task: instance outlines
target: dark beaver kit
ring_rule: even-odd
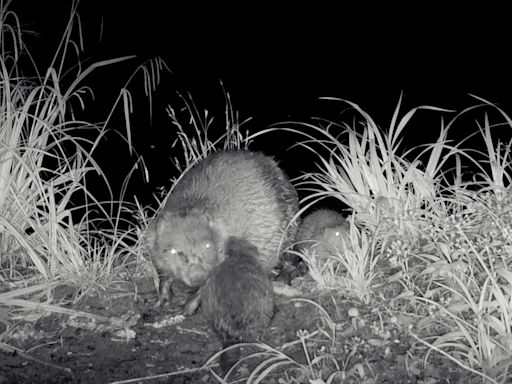
[[[298,210],[298,198],[295,190],[284,173],[273,159],[260,153],[241,151],[223,151],[211,154],[184,174],[171,191],[165,205],[148,228],[146,235],[147,243],[150,255],[163,280],[158,305],[170,298],[170,286],[174,279],[178,279],[191,287],[200,287],[204,282],[211,271],[225,258],[224,245],[229,236],[243,237],[258,248],[257,259],[265,271],[269,273],[278,263],[281,252],[295,241],[297,225],[292,219]]]
[[[344,228],[347,232],[350,228],[348,223],[341,213],[327,209],[319,209],[304,217],[297,233],[296,239],[297,243],[296,248],[301,249],[311,247],[311,240],[320,240],[323,236],[323,232],[328,228]]]
[[[255,341],[261,336],[262,328],[267,327],[273,315],[274,309],[274,301],[272,285],[265,271],[259,263],[260,256],[257,248],[247,240],[235,237],[231,237],[226,243],[225,250],[227,257],[223,262],[216,267],[200,290],[203,314],[219,338],[224,348],[240,342]],[[225,373],[239,357],[240,353],[239,349],[235,348],[222,354],[220,364]]]
[[[317,258],[321,263],[342,250],[344,245],[349,244],[349,237],[350,225],[341,213],[327,209],[319,209],[304,217],[297,232],[295,250],[313,252]],[[299,275],[307,272],[307,264],[302,261],[296,261],[299,266],[296,270]]]

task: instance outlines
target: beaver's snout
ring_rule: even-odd
[[[184,283],[191,287],[199,287],[205,282],[208,275],[207,271],[200,265],[196,264],[191,264],[188,268],[187,273],[183,277]]]

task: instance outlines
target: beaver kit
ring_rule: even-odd
[[[348,236],[350,229],[349,224],[340,212],[326,209],[319,209],[304,217],[296,237],[296,241],[295,250],[300,251],[306,250],[310,251],[314,250],[316,255],[322,257],[326,257],[336,251],[342,251],[342,241],[348,242]]]
[[[209,274],[225,257],[224,249],[227,238],[231,236],[243,237],[258,248],[257,258],[263,269],[269,273],[278,263],[281,251],[294,242],[298,224],[291,221],[298,210],[298,195],[284,173],[273,159],[261,153],[241,150],[237,151],[224,151],[213,153],[187,171],[172,189],[164,206],[148,228],[146,235],[147,245],[152,259],[163,281],[157,306],[171,298],[171,283],[178,278],[190,287],[201,287]]]
[[[258,340],[264,328],[268,326],[274,311],[274,301],[272,285],[265,271],[259,262],[261,258],[257,248],[246,239],[231,237],[226,243],[225,247],[226,259],[214,269],[200,290],[203,314],[220,340],[224,348],[237,343]],[[225,373],[239,358],[240,354],[239,347],[222,353],[220,362],[221,368]]]

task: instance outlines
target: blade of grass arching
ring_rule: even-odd
[[[402,100],[403,95],[403,91],[401,91],[397,105],[393,113],[392,118],[390,123],[390,127],[388,135],[389,138],[391,138],[390,142],[388,143],[390,148],[394,147],[393,146],[393,142],[394,132],[399,113],[400,107]],[[399,134],[400,133],[395,134],[398,136]]]
[[[385,138],[381,132],[379,128],[375,123],[371,124],[368,122],[366,126],[366,130],[368,133],[368,142],[370,146],[373,145],[377,149],[381,159],[384,164],[389,160],[389,156],[393,154],[391,150],[388,147]]]
[[[373,122],[373,121],[370,116],[355,103],[350,101],[346,99],[331,97],[321,97],[318,99],[323,100],[331,101],[338,102],[339,102],[347,104],[353,109],[359,113],[365,120],[369,122]],[[375,125],[374,122],[373,125]]]
[[[55,73],[56,78],[62,78],[65,60],[68,56],[67,51],[70,45],[76,46],[75,45],[71,38],[71,35],[74,30],[74,24],[76,19],[78,22],[78,36],[80,40],[80,50],[83,50],[83,42],[80,24],[80,20],[77,16],[77,9],[79,1],[73,0],[71,3],[70,17],[68,18],[68,22],[52,60],[48,67],[51,71]],[[63,100],[70,100],[71,96],[78,90],[78,85],[83,82],[84,78],[88,76],[93,71],[100,67],[115,64],[135,57],[135,55],[131,55],[122,57],[101,61],[88,66],[82,73],[80,66],[77,76],[63,95]],[[58,64],[58,70],[56,68]]]
[[[10,1],[2,2],[0,5],[0,61],[5,61],[12,60],[13,62],[17,62],[23,46],[21,27],[19,20],[16,14],[8,9]],[[11,44],[6,42],[9,35]],[[12,69],[16,69],[15,65]],[[11,25],[12,22],[15,26]],[[10,51],[6,50],[10,48]]]
[[[469,332],[467,328],[463,326],[459,326],[459,330],[452,331],[442,335],[436,338],[432,344],[435,347],[441,349],[452,349],[459,352],[463,354],[469,363],[470,357],[470,350],[473,354],[477,359],[475,360],[480,364],[478,364],[481,368],[481,360],[478,346],[473,337]],[[465,340],[469,345],[459,342],[459,340]]]
[[[77,14],[78,0],[72,0],[71,5],[70,14],[65,29],[55,53],[50,64],[49,64],[48,68],[54,68],[58,65],[59,66],[58,73],[59,77],[61,77],[64,66],[64,59],[68,56],[67,51],[69,48],[70,44],[72,44],[71,35],[74,29],[74,25],[75,19],[79,21]],[[79,27],[79,36],[81,42],[81,31]]]
[[[189,142],[189,136],[183,131],[180,137],[182,140],[186,140],[189,148],[191,157],[189,158],[190,162],[186,163],[188,168],[209,154],[214,148],[213,144],[208,138],[208,131],[213,121],[213,117],[209,117],[207,109],[204,112],[204,119],[202,116],[198,108],[191,95],[189,93],[185,98],[183,95],[179,94],[182,101],[185,105],[185,108],[188,112],[190,119],[190,124],[195,131],[192,141]]]
[[[369,181],[373,180],[373,183],[369,184],[374,186],[372,192],[377,195],[379,192],[385,196],[390,196],[391,188],[393,181],[392,179],[393,175],[390,162],[386,159],[379,158],[376,146],[376,142],[371,139],[369,149],[369,164],[371,171],[367,175],[367,180]]]
[[[91,64],[82,72],[77,75],[77,76],[71,84],[62,95],[62,100],[69,100],[72,96],[79,88],[79,86],[84,80],[87,77],[94,71],[102,67],[108,66],[132,59],[136,57],[135,55],[129,55],[127,56],[105,60]]]
[[[484,127],[478,126],[481,133],[483,137],[487,152],[489,161],[493,162],[497,160],[498,154],[495,152],[494,147],[493,141],[491,136],[489,122],[487,113],[484,113]]]
[[[444,121],[442,118],[440,132],[438,138],[435,143],[426,146],[425,150],[420,153],[417,158],[418,160],[425,153],[429,151],[430,153],[425,169],[425,173],[430,176],[433,180],[437,179],[439,173],[443,167],[444,163],[448,160],[448,156],[446,156],[440,161],[443,150],[446,149],[447,139],[448,130],[444,128]]]
[[[0,293],[0,303],[10,306],[14,306],[29,309],[33,311],[43,311],[49,313],[55,313],[72,316],[85,318],[93,320],[93,321],[109,323],[115,326],[124,327],[126,323],[121,318],[111,317],[107,317],[86,312],[67,308],[56,305],[21,299],[3,298]]]
[[[482,105],[487,105],[492,107],[498,111],[505,119],[510,127],[512,128],[512,120],[508,115],[507,113],[506,113],[500,108],[495,104],[485,99],[480,97],[473,94],[468,94],[472,97],[482,102],[484,104]]]
[[[52,261],[56,259],[61,261],[62,266],[66,264],[61,258],[63,252],[58,247],[57,240],[60,235],[56,232],[60,224],[59,218],[63,216],[62,213],[58,215],[54,200],[54,194],[50,188],[47,194],[43,193],[42,200],[35,202],[33,206],[44,206],[45,210],[40,210],[36,215],[26,209],[27,203],[24,198],[14,194],[14,202],[23,216],[23,222],[28,223],[39,240],[34,243],[36,248],[34,251],[38,256],[36,260],[46,264],[43,269],[50,272],[48,276],[55,277],[57,264]],[[42,257],[38,255],[49,255],[46,257]],[[38,218],[42,216],[42,221]],[[27,247],[23,247],[25,251]],[[67,214],[64,211],[64,216]],[[68,235],[65,232],[64,236]],[[39,271],[42,268],[38,267]]]
[[[512,334],[512,309],[510,305],[511,295],[510,293],[504,294],[504,288],[500,285],[496,285],[492,284],[493,295],[498,303],[500,308],[501,319],[504,325],[503,333]],[[502,268],[497,270],[497,274],[508,281],[509,285],[512,285],[512,272],[508,270]]]
[[[389,147],[393,153],[397,153],[396,152],[399,146],[399,142],[398,144],[397,141],[406,125],[407,125],[416,112],[420,110],[425,110],[439,112],[449,113],[453,113],[456,111],[447,109],[426,105],[420,105],[422,106],[415,107],[409,111],[403,116],[398,125],[394,134],[391,128],[389,135],[391,139],[390,145]],[[398,111],[398,105],[397,109],[396,114]]]
[[[435,351],[446,357],[451,361],[455,363],[462,368],[467,371],[477,375],[485,379],[490,383],[495,384],[500,384],[495,380],[484,373],[480,372],[479,370],[475,369],[470,365],[464,363],[458,359],[442,349],[435,346],[425,341],[409,330],[409,334],[416,340],[430,349],[424,359],[426,363],[429,354],[430,355],[431,351]]]
[[[156,88],[159,84],[161,79],[160,74],[164,69],[168,72],[171,72],[165,63],[161,58],[157,57],[158,58],[150,59],[138,66],[134,72],[130,76],[121,89],[119,94],[112,107],[103,126],[106,127],[111,120],[118,103],[122,101],[124,115],[126,136],[128,145],[129,153],[132,154],[133,147],[131,137],[131,130],[130,117],[133,112],[133,104],[131,94],[128,90],[130,84],[138,73],[142,72],[144,81],[143,82],[145,94],[149,102],[150,122],[152,118],[152,95]],[[108,61],[106,65],[116,64],[116,63],[134,58],[135,56],[131,55],[116,59],[118,61]],[[84,78],[90,74],[90,73],[98,67],[91,69],[91,72],[85,74]]]
[[[76,140],[69,137],[65,141],[70,141],[78,151],[76,154],[74,164],[70,163],[71,158],[67,158],[64,153],[63,143],[63,139],[56,139],[52,145],[45,150],[40,150],[36,148],[25,148],[23,157],[13,154],[16,161],[20,166],[20,172],[17,172],[17,185],[22,185],[22,181],[25,177],[28,183],[37,185],[40,192],[45,189],[39,176],[39,171],[45,171],[54,176],[52,180],[53,186],[64,186],[71,181],[74,181],[75,189],[82,185],[78,183],[89,171],[95,171],[104,177],[97,163],[87,154],[87,150]],[[34,166],[27,162],[35,158],[39,161],[45,156],[53,157],[61,163],[60,169],[47,169],[42,167]],[[48,152],[54,146],[58,147],[62,155],[61,157],[57,157]],[[82,165],[88,162],[92,164],[86,167]],[[85,154],[85,160],[82,160],[81,154]],[[109,183],[105,180],[107,185]]]
[[[61,253],[57,246],[57,228],[59,224],[56,217],[55,206],[55,198],[52,190],[51,183],[50,184],[47,196],[45,196],[47,200],[48,214],[48,233],[47,231],[48,239],[48,250],[52,258],[57,257],[58,259]],[[57,263],[50,263],[51,271],[51,276],[55,276],[57,271],[58,266]],[[60,264],[64,264],[62,259],[60,259]]]
[[[224,150],[245,148],[246,150],[252,142],[248,139],[249,135],[249,131],[247,130],[243,133],[240,128],[252,119],[250,117],[239,123],[239,114],[234,110],[230,94],[226,90],[221,80],[220,84],[223,91],[225,103],[225,112],[224,110],[226,137],[224,140]]]
[[[356,155],[350,163],[350,172],[347,168],[347,174],[348,174],[353,185],[355,186],[358,193],[363,194],[368,197],[370,197],[371,193],[378,190],[370,168],[371,164],[368,164],[366,158],[366,153],[362,152]],[[354,183],[354,179],[356,179],[358,183]]]
[[[491,177],[485,176],[489,185],[494,187],[505,188],[504,177],[509,181],[511,176],[506,171],[509,167],[510,163],[507,159],[509,158],[512,142],[509,142],[508,145],[504,146],[504,150],[502,150],[502,142],[498,139],[496,146],[494,146],[490,129],[490,125],[487,113],[484,116],[484,123],[483,127],[478,124],[478,127],[484,140],[486,151],[485,155],[489,162],[491,170]]]
[[[319,153],[310,146],[304,144],[309,143],[319,144],[324,150],[330,151],[330,146],[326,145],[336,139],[332,134],[315,125],[310,123],[306,123],[290,121],[286,121],[281,123],[275,124],[269,128],[256,132],[253,134],[249,135],[247,139],[253,141],[260,136],[269,134],[270,133],[278,131],[282,131],[294,133],[307,138],[307,140],[300,140],[289,148],[291,149],[297,146],[301,146],[306,148],[315,154]],[[301,129],[292,128],[288,128],[287,125],[296,126],[312,130],[327,138],[324,140],[320,140],[312,134],[310,134]]]
[[[343,170],[325,162],[326,169],[322,170],[320,174],[305,174],[310,177],[312,183],[317,187],[312,190],[319,191],[324,191],[322,195],[333,195],[347,205],[354,208],[357,206],[356,200],[360,200],[359,194],[364,193],[363,197],[366,196],[365,190],[361,191],[361,188],[366,188],[362,181],[357,184],[347,176],[343,177]],[[321,190],[317,188],[321,186]]]
[[[9,135],[1,141],[6,144],[0,150],[0,212],[5,202],[11,177],[10,173],[12,168],[14,167],[15,157],[14,149],[17,147],[19,138],[21,137],[21,132],[22,126],[11,119],[8,121],[1,121],[0,130],[0,138],[6,134]],[[12,112],[8,109],[1,115],[11,116]],[[11,104],[8,99],[5,103]]]
[[[279,367],[282,367],[290,365],[294,365],[295,362],[291,362],[290,360],[285,360],[283,361],[282,357],[278,357],[271,360],[275,360],[275,363],[274,361],[270,361],[271,359],[268,360],[264,363],[270,364],[269,366],[260,373],[258,374],[257,378],[251,377],[247,380],[247,383],[251,383],[258,384],[264,382],[264,383],[267,381],[262,381],[267,379],[267,377],[272,371],[276,371]],[[255,379],[252,382],[251,379]],[[253,375],[251,372],[251,376]]]
[[[369,114],[367,113],[361,108],[357,104],[345,99],[334,98],[330,97],[323,97],[322,100],[336,101],[348,104],[351,107],[361,115],[367,124],[369,134],[376,134],[377,139],[382,147],[385,147],[383,141],[382,143],[382,138],[376,124]]]
[[[132,155],[132,150],[133,144],[132,146],[131,131],[131,126],[129,117],[133,112],[133,103],[130,92],[124,88],[120,92],[120,96],[123,101],[123,107],[125,119],[126,129],[126,139],[128,143],[129,154]]]
[[[171,70],[167,66],[165,62],[161,58],[157,57],[158,58],[151,59],[144,63],[139,67],[142,71],[144,80],[143,82],[145,95],[148,99],[150,118],[150,123],[152,123],[152,116],[153,94],[159,84],[160,84],[161,78],[160,74],[164,69],[171,74]]]
[[[421,200],[427,198],[431,198],[435,197],[436,193],[436,188],[434,183],[426,177],[424,173],[419,169],[420,163],[419,159],[414,162],[409,164],[407,169],[401,169],[400,172],[404,172],[400,183],[398,188],[398,198],[405,196],[406,192],[405,188],[410,184],[412,185],[415,191],[416,196]],[[398,164],[397,166],[394,168],[398,168]]]
[[[23,126],[22,121],[19,121],[17,112],[18,106],[15,99],[19,90],[15,88],[11,90],[11,83],[5,68],[2,68],[3,74],[3,86],[1,86],[2,94],[2,104],[1,108],[2,114],[0,118],[1,125],[0,136],[4,145],[8,148],[15,148],[19,142]],[[21,118],[25,116],[22,111]]]
[[[44,278],[48,278],[48,272],[44,263],[39,255],[35,251],[31,245],[25,239],[26,235],[19,232],[17,227],[13,225],[5,218],[0,215],[0,227],[16,238],[19,243],[23,249],[28,255],[38,270],[43,276]]]
[[[39,283],[21,288],[15,288],[9,291],[0,293],[0,302],[5,302],[14,298],[21,296],[27,296],[40,291],[51,290],[62,282],[54,282],[50,283],[46,282],[42,284]]]
[[[489,303],[493,302],[492,296],[494,283],[492,278],[489,275],[480,289],[480,293],[477,301],[475,301],[472,294],[465,283],[456,276],[451,277],[462,292],[460,293],[451,288],[447,287],[451,292],[457,295],[467,303],[475,317],[485,319],[478,323],[477,327],[473,326],[457,315],[447,312],[456,322],[461,333],[462,332],[472,354],[467,353],[467,359],[471,361],[476,361],[485,372],[487,364],[496,357],[495,347],[501,344],[489,333],[489,327],[493,327],[499,334],[501,327],[494,322],[494,328],[491,313],[489,313]],[[491,289],[487,289],[490,285]]]
[[[368,185],[363,179],[362,173],[355,171],[360,168],[349,159],[344,160],[340,159],[337,166],[331,165],[328,172],[332,175],[332,179],[337,189],[342,193],[353,193],[355,192],[365,196],[369,195]]]

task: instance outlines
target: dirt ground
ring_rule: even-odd
[[[21,383],[217,383],[213,372],[220,374],[216,359],[208,368],[197,370],[222,347],[203,319],[201,312],[178,323],[165,325],[165,320],[171,318],[172,307],[155,310],[153,306],[156,300],[156,294],[150,290],[134,300],[132,294],[115,298],[110,294],[107,299],[88,297],[77,309],[110,317],[123,318],[126,323],[125,329],[107,324],[102,324],[86,319],[57,315],[37,317],[32,321],[21,321],[13,332],[8,344],[23,351],[0,352],[0,384]],[[399,318],[383,315],[385,311],[375,306],[363,306],[327,294],[310,300],[321,303],[330,320],[321,315],[322,310],[310,301],[295,301],[285,296],[278,296],[275,316],[262,341],[271,346],[279,348],[286,344],[283,350],[286,356],[301,364],[289,363],[273,370],[262,383],[309,383],[320,384],[324,381],[309,381],[320,376],[327,382],[328,375],[337,370],[333,383],[467,383],[455,365],[435,354],[431,354],[428,364],[424,365],[418,344],[407,332],[408,317]],[[226,381],[243,383],[262,359],[257,357],[241,363]],[[243,347],[242,357],[259,350],[254,347]],[[313,369],[308,369],[308,358],[305,354],[303,345],[307,346]],[[315,364],[313,359],[333,355],[336,363],[329,358]],[[303,336],[304,344],[299,340],[298,333]],[[0,323],[1,332],[5,331],[5,325]],[[357,316],[349,316],[356,308]]]

